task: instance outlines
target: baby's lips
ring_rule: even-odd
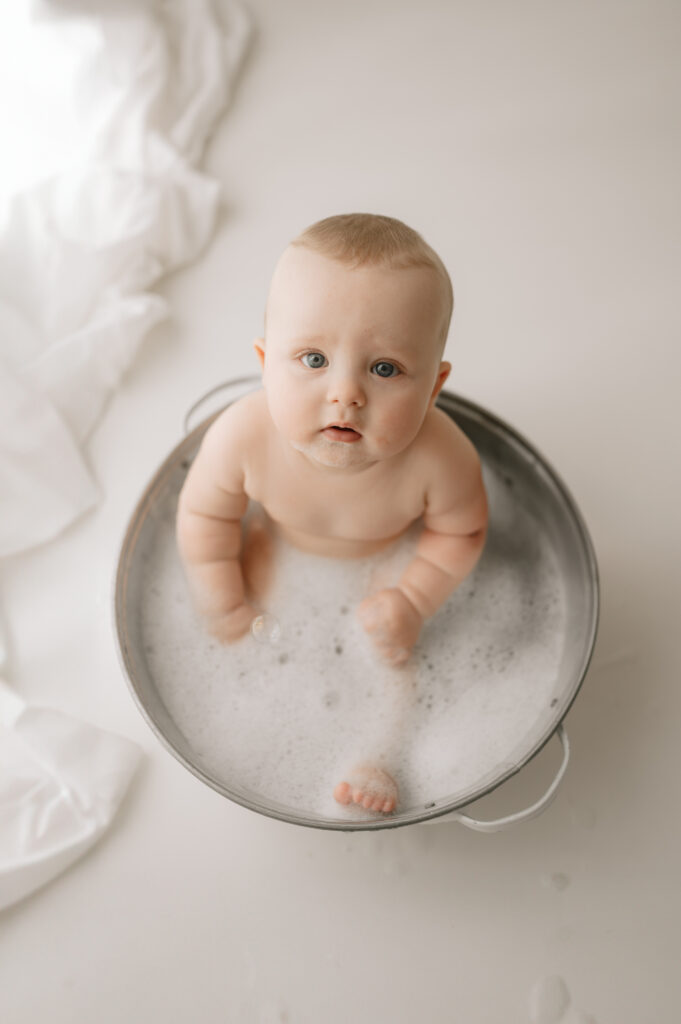
[[[362,437],[361,433],[354,428],[346,425],[341,426],[336,424],[332,424],[325,427],[322,432],[327,438],[336,441],[343,441],[347,443],[352,443],[357,441]]]

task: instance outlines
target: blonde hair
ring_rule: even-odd
[[[423,267],[432,270],[440,280],[445,302],[445,316],[442,334],[443,345],[446,339],[454,306],[454,296],[450,277],[440,257],[425,241],[420,234],[401,221],[387,216],[362,213],[353,213],[327,217],[311,225],[290,243],[293,247],[305,247],[354,267],[365,265],[381,265],[396,269]]]

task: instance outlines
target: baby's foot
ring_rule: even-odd
[[[342,781],[335,787],[333,795],[337,802],[346,805],[354,803],[368,810],[390,813],[395,809],[398,801],[398,788],[393,778],[386,772],[374,764],[370,763],[357,765],[349,777],[350,781]]]

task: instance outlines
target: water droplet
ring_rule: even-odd
[[[258,642],[265,643],[275,643],[281,638],[281,628],[277,619],[268,613],[264,613],[255,617],[251,625],[251,631],[253,636]]]
[[[556,975],[542,978],[537,981],[530,992],[530,1018],[533,1024],[557,1024],[563,1017],[570,1004],[570,994],[562,977]]]
[[[567,874],[560,872],[555,872],[553,873],[542,876],[542,883],[545,887],[555,889],[558,891],[563,891],[571,884],[571,878]]]

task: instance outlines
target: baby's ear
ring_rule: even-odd
[[[430,399],[430,405],[432,406],[449,375],[451,370],[451,363],[443,361],[440,364],[435,384]]]
[[[264,369],[265,353],[265,349],[264,347],[265,343],[263,338],[257,338],[254,342],[254,349],[260,363],[261,369]]]

